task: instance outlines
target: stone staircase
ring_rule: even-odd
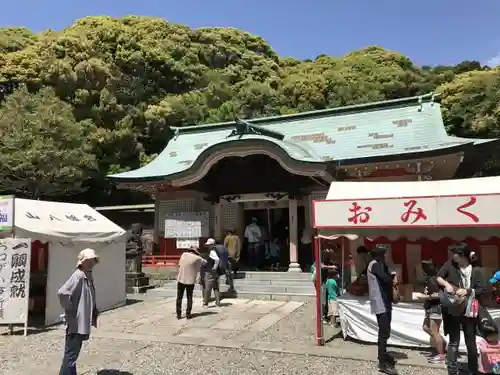
[[[248,299],[288,301],[297,301],[301,302],[315,298],[315,289],[309,273],[295,272],[239,272],[238,277],[234,282],[237,296],[226,294],[227,286],[225,282],[225,276],[222,276],[220,282],[222,295],[228,297],[236,297]],[[147,296],[156,297],[176,297],[177,289],[176,281],[165,281],[162,285],[147,291]],[[195,297],[201,297],[201,289],[196,286],[194,294]]]

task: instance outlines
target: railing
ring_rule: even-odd
[[[142,256],[142,266],[144,267],[167,268],[173,267],[177,265],[179,258],[179,256],[171,255],[164,255],[160,256]]]

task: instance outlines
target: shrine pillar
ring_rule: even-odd
[[[301,269],[298,263],[298,256],[297,252],[298,242],[298,203],[297,199],[289,199],[289,254],[290,262],[288,272],[300,272]]]
[[[214,223],[213,234],[215,239],[218,240],[223,240],[222,235],[223,237],[222,218],[222,204],[220,201],[214,204]]]

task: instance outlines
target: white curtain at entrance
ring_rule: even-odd
[[[343,335],[363,342],[372,343],[376,343],[378,338],[378,328],[376,320],[376,316],[371,314],[369,301],[367,297],[361,297],[345,294],[339,298],[339,312]],[[393,306],[391,330],[391,335],[388,341],[389,345],[404,347],[415,347],[430,348],[429,337],[422,329],[422,325],[425,313],[421,304],[415,303],[399,303]],[[500,309],[487,309],[493,318],[500,318]],[[461,332],[460,349],[462,352],[466,352],[465,341]]]

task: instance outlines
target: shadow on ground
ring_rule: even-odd
[[[197,318],[204,316],[212,315],[216,315],[218,313],[211,311],[201,311],[203,312],[198,312],[192,313],[191,317],[194,319]]]
[[[144,302],[144,301],[140,299],[128,298],[126,300],[126,306],[132,305],[138,303]]]
[[[97,372],[97,375],[133,375],[133,374],[127,371],[123,371],[110,369],[104,369],[106,370],[101,370]]]
[[[56,324],[55,326],[41,327],[29,327],[27,331],[27,335],[34,335],[48,332],[59,329],[59,328]],[[23,336],[24,334],[24,327],[16,326],[13,329],[12,334],[9,333],[11,332],[5,332],[7,333],[0,334],[0,336]]]
[[[337,339],[343,339],[343,336],[342,331],[339,331],[331,336],[331,337],[326,339],[325,342],[327,344]]]

